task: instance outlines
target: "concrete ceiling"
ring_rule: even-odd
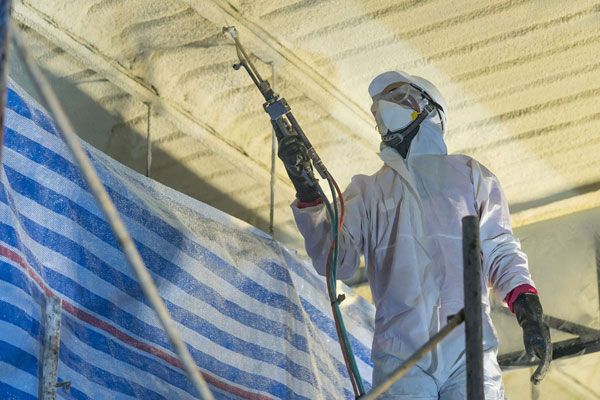
[[[447,141],[450,152],[473,155],[499,176],[511,205],[516,226],[600,206],[600,60],[600,4],[590,0],[559,1],[553,0],[444,1],[440,0],[374,1],[308,0],[304,1],[194,0],[110,0],[64,1],[16,0],[13,16],[26,31],[26,38],[39,61],[55,83],[80,133],[87,141],[140,172],[145,172],[148,112],[153,149],[151,177],[267,230],[268,225],[271,130],[259,94],[244,71],[234,71],[230,65],[237,60],[231,41],[221,34],[221,26],[235,25],[263,75],[270,78],[273,64],[276,89],[286,97],[311,140],[342,187],[357,173],[371,173],[379,167],[377,134],[369,110],[368,83],[375,74],[392,68],[427,77],[440,88],[450,105]],[[279,163],[276,186],[276,232],[282,240],[294,241],[295,234],[288,206],[294,195]],[[19,65],[14,61],[12,75],[19,81]]]
[[[368,85],[373,76],[386,70],[399,69],[428,78],[440,88],[449,105],[449,131],[446,138],[450,152],[467,154],[480,160],[499,176],[511,206],[513,223],[534,248],[526,229],[546,231],[544,221],[600,206],[600,17],[600,2],[549,0],[446,1],[440,0],[278,0],[83,0],[77,1],[15,0],[13,15],[35,57],[48,74],[78,132],[88,142],[141,173],[146,173],[148,130],[153,144],[150,177],[263,229],[268,230],[271,132],[259,93],[244,72],[230,68],[237,59],[232,42],[221,34],[221,26],[234,25],[264,76],[270,78],[274,68],[276,89],[286,97],[305,131],[342,187],[355,173],[372,173],[379,167],[377,134],[369,109]],[[557,363],[546,393],[556,392],[556,398],[600,398],[592,372],[598,370],[598,358],[581,357],[580,364]],[[301,246],[288,206],[294,195],[280,164],[276,167],[275,237],[290,245]],[[516,398],[529,397],[527,371],[507,374],[509,393]],[[32,94],[36,95],[17,56],[10,54],[10,76]],[[543,259],[544,249],[531,249],[533,273],[543,277],[555,256]],[[572,304],[561,300],[551,303],[552,285],[543,303],[559,316],[551,304]],[[577,375],[583,370],[592,371],[589,379]],[[557,284],[554,279],[539,279],[542,284]],[[567,223],[562,230],[577,230]]]

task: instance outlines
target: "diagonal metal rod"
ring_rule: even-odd
[[[80,142],[80,141],[51,86],[24,45],[19,31],[15,30],[10,33],[14,43],[21,55],[36,87],[43,97],[47,107],[55,121],[63,138],[73,155],[90,189],[106,217],[131,267],[134,272],[145,295],[163,327],[188,376],[201,398],[207,400],[214,400],[213,396],[174,324],[150,274],[125,227],[115,207],[98,177]]]
[[[2,151],[4,140],[4,121],[6,98],[8,61],[8,50],[10,27],[11,20],[10,19],[12,4],[12,0],[2,0],[0,6],[0,163],[2,159]]]
[[[448,321],[447,325],[438,332],[426,343],[416,351],[400,366],[393,372],[382,382],[365,395],[360,397],[361,400],[372,400],[376,399],[387,391],[390,387],[404,376],[411,368],[415,366],[420,359],[424,357],[436,347],[439,342],[440,342],[464,321],[465,317],[463,309]]]
[[[584,338],[600,337],[600,330],[593,328],[560,318],[545,314],[544,313],[543,320],[550,328]],[[495,307],[494,311],[507,315],[513,316],[512,312],[507,307]]]
[[[569,321],[559,318],[548,315],[544,315],[543,319],[546,324],[551,328],[565,332],[570,334],[579,336],[584,338],[593,337],[600,337],[600,330],[595,329]]]
[[[575,357],[600,352],[600,335],[587,339],[579,338],[569,339],[553,343],[553,349],[552,360]],[[539,361],[529,356],[523,350],[504,354],[498,356],[498,363],[503,370],[533,366],[539,364]]]

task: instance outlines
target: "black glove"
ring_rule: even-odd
[[[279,146],[278,155],[285,167],[288,175],[297,192],[296,197],[303,202],[311,202],[319,198],[319,194],[315,186],[311,185],[306,178],[307,176],[314,177],[312,167],[305,144],[300,139],[297,135],[289,135],[282,137],[279,141]]]
[[[552,344],[549,329],[543,321],[543,310],[537,295],[529,293],[523,293],[517,298],[513,304],[513,309],[519,324],[523,330],[523,336],[526,353],[531,357],[536,356],[540,359],[539,366],[531,377],[532,383],[537,384],[543,379],[549,367],[552,357]]]

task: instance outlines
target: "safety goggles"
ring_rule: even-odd
[[[373,100],[373,106],[371,110],[374,114],[376,110],[376,106],[379,100],[383,100],[397,104],[405,108],[410,109],[418,113],[420,113],[425,103],[422,92],[409,83],[402,82],[398,82],[389,85],[377,96]]]
[[[395,103],[401,106],[412,109],[418,113],[420,113],[424,98],[421,91],[408,83],[397,83],[388,86],[381,95],[379,99]]]

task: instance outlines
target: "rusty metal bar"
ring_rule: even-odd
[[[55,400],[57,393],[58,365],[60,344],[61,317],[62,307],[62,300],[57,297],[51,296],[46,298],[43,314],[44,314],[44,335],[42,353],[42,368],[39,391],[39,398],[43,400]]]
[[[483,383],[483,346],[482,323],[481,278],[481,255],[479,233],[479,219],[475,216],[467,216],[462,219],[463,229],[463,258],[464,268],[463,272],[464,280],[465,339],[466,350],[467,400],[480,400],[484,398]]]

